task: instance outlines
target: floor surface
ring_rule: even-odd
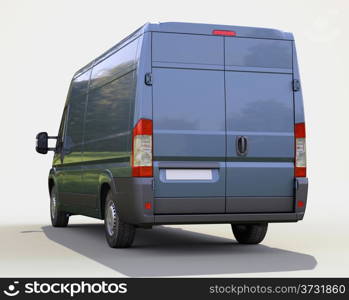
[[[54,228],[47,224],[32,224],[4,225],[0,226],[0,277],[119,277],[124,276],[139,277],[162,276],[185,276],[282,277],[294,276],[307,277],[328,277],[349,276],[349,239],[342,239],[346,232],[335,231],[332,236],[322,236],[319,226],[310,227],[301,222],[285,224],[270,224],[266,239],[259,245],[239,245],[234,239],[229,225],[158,226],[150,230],[138,229],[133,247],[128,249],[110,249],[105,241],[103,222],[79,218],[75,220],[72,217],[70,226],[66,228]]]

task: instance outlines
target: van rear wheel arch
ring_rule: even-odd
[[[100,219],[104,219],[104,215],[105,203],[108,192],[111,190],[114,195],[116,194],[116,189],[112,173],[110,170],[106,169],[107,170],[102,171],[99,177],[99,191],[98,195],[99,197],[98,201],[99,207],[98,206],[99,212],[99,217]]]

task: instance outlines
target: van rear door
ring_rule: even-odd
[[[227,156],[226,213],[281,212],[293,211],[294,180],[294,109],[292,83],[292,41],[279,40],[225,37],[225,60],[226,70],[225,75],[226,97]]]
[[[226,149],[224,70],[224,37],[185,34],[153,33],[152,59],[153,87],[153,123],[155,202],[155,213],[159,214],[210,213],[225,213],[225,167]]]

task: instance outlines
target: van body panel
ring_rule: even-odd
[[[226,212],[231,213],[237,212],[240,213],[275,213],[292,212],[294,209],[294,201],[293,197],[227,197],[226,202]]]
[[[154,78],[153,93],[154,154],[155,160],[163,160],[169,157],[179,160],[211,160],[215,161],[219,157],[223,162],[225,159],[225,114],[224,91],[224,73],[219,71],[188,70],[176,69],[162,69],[154,68],[153,73]]]
[[[187,34],[153,33],[152,47],[152,62],[166,62],[186,64],[215,65],[224,65],[224,50],[223,52],[224,42],[223,37],[215,36],[206,36]]]
[[[213,213],[221,213],[225,211],[225,197],[218,197],[214,198],[206,197],[195,198],[155,198],[155,202],[154,213],[157,214],[193,214],[200,213],[198,214]]]
[[[292,73],[292,41],[248,38],[231,38],[225,37],[225,62],[226,66],[241,66],[250,67],[287,69]]]
[[[105,171],[109,164],[113,164],[107,170],[113,170],[113,176],[124,177],[130,176],[131,131],[133,127],[133,119],[134,103],[136,87],[136,78],[137,52],[139,40],[135,39],[125,44],[116,52],[106,57],[93,66],[92,70],[87,103],[84,119],[84,133],[82,178],[84,195],[86,200],[85,206],[92,210],[97,210],[99,206],[100,192],[100,175]]]
[[[155,197],[175,197],[179,198],[179,195],[186,197],[225,197],[225,166],[224,162],[218,162],[217,167],[210,169],[212,172],[212,179],[208,180],[195,179],[187,180],[180,179],[174,180],[168,180],[166,177],[165,172],[168,168],[161,168],[156,162],[154,165]],[[181,161],[182,166],[181,169],[185,169],[192,168],[192,164]]]
[[[100,87],[122,76],[130,71],[135,69],[137,49],[139,40],[137,39],[130,42],[114,53],[97,64],[93,67],[91,77],[90,88],[93,89]]]
[[[124,177],[120,178],[116,177],[114,179],[116,188],[116,192],[115,196],[118,202],[118,207],[121,219],[125,222],[132,224],[140,225],[147,224],[154,224],[154,214],[153,209],[149,210],[145,210],[144,206],[146,202],[150,203],[151,207],[154,208],[153,182],[153,178],[141,178],[143,177],[135,178],[128,178]]]
[[[111,161],[114,163],[115,175],[122,176],[122,173],[129,177],[129,173],[130,137],[129,131],[131,127],[129,114],[131,104],[133,79],[134,73],[131,71],[107,84],[101,87],[90,90],[89,95],[85,118],[85,129],[83,158],[84,162],[83,171],[83,176],[84,192],[92,209],[97,209],[97,203],[99,187],[99,179],[100,173],[104,170],[106,162]]]
[[[152,178],[114,178],[116,190],[115,196],[118,200],[120,212],[123,221],[132,224],[141,226],[145,225],[176,224],[194,224],[205,223],[209,224],[220,223],[244,223],[267,222],[296,222],[304,218],[305,207],[297,208],[293,207],[292,212],[255,212],[251,213],[247,212],[233,213],[171,213],[160,214],[156,212],[159,207],[165,204],[162,200],[166,201],[172,198],[160,199],[159,204],[154,196],[154,191],[152,182]],[[269,204],[273,203],[280,207],[288,207],[289,203],[286,196],[284,200],[277,197],[274,199],[259,197],[247,197],[247,201],[254,201],[254,205],[258,204],[259,209],[263,210],[262,202]],[[293,205],[299,201],[303,201],[306,205],[308,182],[306,178],[296,178],[297,185],[295,198],[293,198]],[[236,205],[246,197],[232,199],[237,201],[232,202],[228,205]],[[143,209],[146,202],[150,202],[152,209],[148,210]],[[192,198],[176,198],[183,203],[187,200],[191,202]],[[247,206],[242,204],[243,210],[248,210]],[[171,205],[177,205],[173,201]],[[183,210],[183,204],[181,209]],[[275,207],[271,209],[275,210]]]
[[[273,197],[280,196],[293,196],[294,192],[294,182],[293,163],[258,162],[227,162],[227,176],[226,195],[227,197],[236,196],[259,196],[263,197],[268,196]]]
[[[80,207],[84,204],[81,198],[83,189],[82,178],[82,167],[79,165],[62,165],[57,168],[56,177],[59,188],[58,189],[58,195],[64,206],[71,207],[75,209]]]
[[[84,112],[87,99],[88,85],[90,73],[88,70],[87,72],[73,79],[71,83],[70,90],[68,95],[69,99],[74,99],[74,101],[70,101],[69,106],[67,109],[66,125],[63,133],[63,145],[60,153],[57,158],[58,158],[57,172],[59,175],[59,182],[60,186],[59,191],[59,196],[64,205],[73,206],[75,209],[81,207],[84,203],[82,195],[83,193],[82,168],[83,132],[83,124]]]
[[[294,153],[294,111],[292,85],[292,75],[283,74],[252,72],[239,72],[227,71],[225,76],[226,84],[226,108],[227,130],[227,177],[226,196],[269,196],[274,197],[293,196],[294,190],[294,169],[293,165]],[[247,155],[239,155],[237,148],[237,140],[241,135],[247,138]]]
[[[225,114],[224,91],[224,72],[212,70],[201,70],[166,68],[153,68],[154,81],[153,88],[153,129],[155,197],[225,197]],[[214,176],[210,181],[194,180],[190,181],[176,180],[166,181],[164,174],[164,169],[160,169],[156,163],[158,161],[187,161],[188,163],[201,161],[218,162],[218,168],[213,170]]]
[[[99,88],[90,90],[89,95],[85,118],[84,150],[83,157],[84,162],[96,162],[108,159],[114,159],[118,162],[122,162],[129,161],[131,147],[130,146],[130,131],[132,127],[133,114],[131,117],[131,110],[133,105],[135,88],[135,72],[131,71]]]

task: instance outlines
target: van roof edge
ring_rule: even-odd
[[[97,63],[116,51],[130,39],[140,36],[146,32],[160,32],[175,33],[188,34],[207,35],[211,35],[213,30],[227,30],[236,32],[237,37],[249,38],[274,39],[289,40],[293,42],[294,38],[292,33],[276,29],[257,27],[212,24],[179,22],[168,22],[150,23],[148,22],[143,25],[120,41],[112,47],[105,51],[100,55],[89,63],[80,69],[73,75],[73,79],[78,77],[94,66]]]
[[[293,33],[283,31],[278,29],[258,27],[239,26],[233,25],[209,24],[199,23],[173,22],[161,22],[157,23],[148,23],[144,25],[145,31],[168,32],[194,34],[212,35],[212,30],[218,29],[223,30],[229,30],[237,32],[236,36],[240,37],[255,38],[278,39],[293,40]]]

